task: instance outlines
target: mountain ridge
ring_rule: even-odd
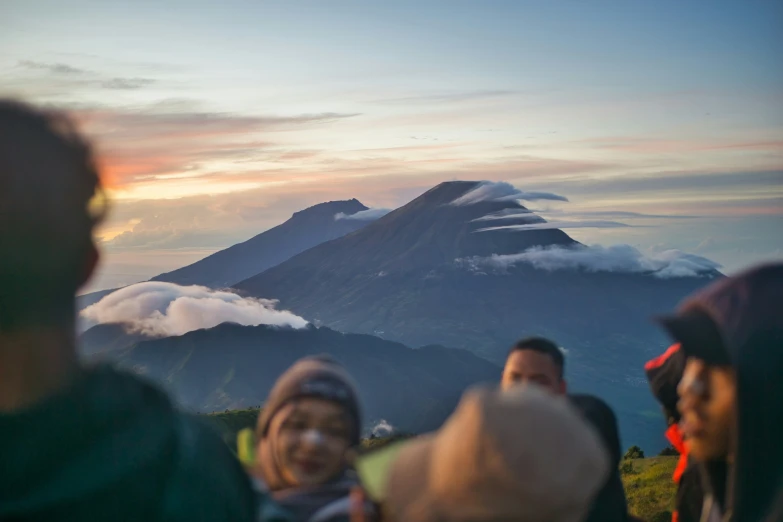
[[[301,329],[267,326],[243,326],[231,323],[224,323],[213,328],[193,331],[181,336],[143,340],[128,338],[124,342],[115,338],[111,348],[96,352],[93,347],[82,346],[82,353],[92,353],[88,360],[112,361],[162,384],[187,408],[203,412],[257,406],[263,402],[276,379],[294,362],[304,356],[328,353],[347,368],[358,384],[368,423],[384,419],[403,430],[421,432],[437,428],[456,405],[465,388],[477,383],[494,381],[500,373],[499,367],[466,351],[436,345],[417,349],[369,335],[344,333],[311,325]],[[93,340],[119,333],[122,325],[113,325],[94,336]],[[82,336],[82,343],[86,342],[89,331]]]
[[[355,199],[348,200],[324,202],[296,212],[288,220],[245,241],[228,247],[190,265],[153,277],[151,281],[162,281],[185,285],[195,284],[216,288],[229,286],[245,278],[263,271],[322,242],[341,237],[365,226],[367,222],[347,219],[339,220],[334,217],[338,214],[352,215],[369,208]]]
[[[186,266],[154,276],[150,281],[170,282],[183,285],[198,285],[216,288],[223,288],[256,274],[320,243],[331,240],[360,229],[373,220],[337,219],[338,214],[352,215],[369,209],[356,198],[339,200],[320,203],[293,213],[289,219],[244,241],[221,250]],[[120,288],[114,288],[84,294],[77,296],[77,309],[82,310]],[[312,232],[307,234],[297,230],[306,228]]]

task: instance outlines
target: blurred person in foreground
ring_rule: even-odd
[[[521,340],[512,346],[503,369],[501,381],[501,389],[508,390],[521,386],[534,385],[554,395],[566,396],[585,418],[598,432],[611,459],[612,467],[610,473],[596,498],[585,522],[624,522],[629,520],[627,502],[619,470],[621,451],[619,432],[616,417],[610,406],[601,399],[587,394],[567,395],[567,384],[564,377],[565,363],[563,352],[554,342],[539,336]]]
[[[358,478],[350,466],[349,458],[360,443],[362,418],[358,392],[354,381],[341,364],[325,355],[300,359],[276,381],[259,416],[255,436],[255,460],[250,472],[257,478],[256,486],[263,493],[268,493],[275,502],[263,505],[258,518],[264,522],[348,522],[351,513],[350,492],[358,483]],[[363,506],[369,516],[374,512],[372,504],[368,502]]]
[[[682,378],[678,386],[680,422],[691,457],[699,462],[705,491],[701,520],[705,522],[781,522],[783,517],[783,381],[783,263],[755,268],[735,276],[721,279],[685,300],[676,314],[661,320],[665,328],[680,345],[686,361]]]
[[[594,498],[609,474],[610,460],[598,434],[566,399],[548,394],[534,387],[520,387],[508,391],[474,388],[466,392],[454,413],[437,432],[385,447],[359,457],[356,464],[368,495],[381,504],[383,522],[499,522],[508,521],[531,522],[579,522],[584,520]],[[354,516],[353,522],[371,519]]]
[[[250,521],[255,511],[252,491],[241,467],[217,435],[176,410],[165,394],[134,376],[105,367],[86,368],[79,362],[76,349],[75,294],[91,275],[99,257],[91,235],[104,214],[106,202],[90,148],[63,115],[43,113],[20,103],[0,100],[0,364],[0,520],[83,521]]]

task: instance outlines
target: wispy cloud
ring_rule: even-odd
[[[585,210],[581,211],[569,211],[561,209],[549,209],[540,211],[543,214],[549,215],[597,218],[614,219],[691,219],[698,216],[686,215],[660,214],[651,214],[629,211],[602,210],[596,211]]]
[[[529,220],[541,220],[541,218],[528,209],[522,208],[517,209],[504,209],[500,211],[491,213],[481,217],[472,220],[472,222],[507,220],[514,220],[518,219]]]
[[[374,221],[384,216],[392,211],[391,209],[379,208],[373,208],[361,211],[349,215],[341,212],[335,215],[335,221],[345,220]]]
[[[18,66],[23,68],[37,70],[60,75],[80,75],[90,73],[87,70],[78,68],[62,63],[48,63],[26,60],[18,61]]]
[[[286,116],[272,115],[240,115],[229,113],[203,111],[187,103],[166,103],[132,109],[120,109],[101,107],[72,107],[69,112],[80,122],[87,133],[97,138],[103,160],[110,182],[115,186],[127,185],[146,178],[164,175],[178,175],[184,177],[194,177],[205,172],[204,168],[217,161],[240,161],[258,157],[273,148],[263,141],[273,132],[289,130],[330,123],[357,116],[357,114],[329,112]],[[274,161],[280,153],[289,154],[293,151],[270,150],[267,158]]]
[[[106,81],[102,82],[101,86],[106,89],[119,90],[137,90],[155,83],[155,80],[148,78],[113,78]]]
[[[609,150],[642,154],[659,154],[682,153],[704,151],[730,151],[735,150],[762,151],[766,150],[779,151],[783,148],[783,140],[758,140],[752,141],[742,140],[670,139],[623,137],[605,137],[579,141],[594,148]]]
[[[737,170],[733,171],[673,171],[651,174],[621,175],[575,178],[563,180],[553,179],[547,183],[568,191],[588,195],[622,194],[661,191],[675,191],[696,190],[710,193],[720,189],[731,189],[739,191],[750,188],[778,187],[783,186],[783,169],[778,170],[748,171]]]
[[[509,231],[520,232],[534,230],[559,229],[592,228],[627,228],[632,226],[624,223],[613,221],[599,221],[556,221],[537,223],[501,226],[484,228],[476,230],[476,232]]]
[[[455,103],[505,97],[511,96],[517,94],[515,91],[503,90],[476,90],[472,91],[426,93],[395,98],[390,98],[375,100],[376,104],[395,105],[444,104]]]
[[[464,266],[471,270],[494,269],[502,272],[515,265],[522,263],[531,265],[535,268],[548,271],[565,270],[583,270],[589,272],[612,272],[649,274],[662,279],[714,275],[721,265],[701,256],[686,253],[679,250],[668,250],[648,255],[629,245],[620,244],[606,247],[598,245],[592,246],[578,246],[569,248],[558,246],[533,248],[519,254],[505,255],[495,255],[485,258],[456,259],[458,266]]]

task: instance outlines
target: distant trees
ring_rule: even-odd
[[[628,449],[623,457],[624,460],[641,459],[645,458],[643,450],[638,446],[634,445]]]

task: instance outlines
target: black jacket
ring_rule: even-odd
[[[106,368],[88,371],[65,392],[21,412],[0,416],[0,520],[27,521],[101,521],[186,522],[249,521],[254,519],[255,506],[249,482],[238,462],[218,436],[192,418],[176,411],[163,392],[133,376]]]
[[[602,400],[594,396],[583,394],[576,394],[568,396],[572,403],[597,430],[611,458],[611,474],[595,499],[585,522],[624,522],[628,520],[627,502],[619,471],[619,464],[621,457],[621,449],[618,426],[616,417],[611,408]]]

